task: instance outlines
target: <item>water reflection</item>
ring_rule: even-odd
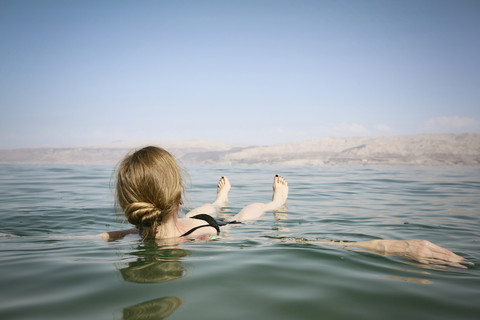
[[[155,241],[147,241],[138,246],[137,250],[129,252],[129,256],[136,259],[125,262],[118,262],[116,265],[125,281],[139,283],[157,283],[175,280],[184,277],[185,270],[181,263],[183,258],[191,253],[189,251],[178,248],[177,244],[167,244],[163,242]]]
[[[139,319],[164,319],[168,317],[176,311],[182,304],[182,300],[180,297],[173,296],[169,297],[164,297],[148,301],[128,307],[123,309],[123,319],[133,320],[134,319],[138,320]]]
[[[179,248],[177,242],[169,242],[155,240],[142,242],[133,250],[129,250],[126,257],[122,257],[122,261],[115,264],[124,280],[130,282],[147,284],[148,283],[158,283],[180,279],[185,275],[185,270],[182,264],[183,258],[190,254],[190,252]],[[167,296],[147,301],[127,307],[123,309],[123,319],[165,319],[175,312],[182,304],[182,298],[175,296]]]
[[[381,278],[395,280],[400,280],[400,281],[416,283],[421,284],[432,284],[433,282],[429,280],[423,279],[409,278],[405,277],[387,276],[381,276]]]
[[[272,229],[275,233],[275,237],[280,238],[288,237],[292,236],[291,231],[283,220],[287,220],[288,216],[286,207],[283,208],[285,209],[281,211],[277,211],[273,212],[274,218],[274,226]]]

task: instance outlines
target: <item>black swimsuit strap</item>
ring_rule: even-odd
[[[207,225],[203,225],[195,227],[191,229],[182,235],[180,236],[183,237],[189,235],[195,231],[200,228],[207,227],[212,227],[216,229],[218,234],[220,233],[220,229],[218,224],[216,220],[212,217],[210,215],[204,214],[199,214],[192,217],[191,218],[202,220],[208,223]]]

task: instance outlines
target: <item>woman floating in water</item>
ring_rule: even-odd
[[[185,218],[179,218],[178,213],[180,209],[184,187],[180,168],[172,155],[164,149],[153,147],[146,147],[128,156],[123,160],[118,168],[116,190],[117,202],[121,207],[128,221],[136,227],[135,229],[102,233],[101,236],[107,239],[116,239],[132,233],[139,233],[142,238],[147,239],[183,238],[192,239],[206,239],[219,234],[219,227],[218,222],[210,216],[217,212],[228,203],[228,194],[232,186],[227,177],[221,177],[217,187],[217,197],[214,203],[204,205],[189,212]],[[288,194],[288,184],[281,176],[276,176],[273,185],[274,191],[273,200],[267,204],[255,203],[248,206],[235,215],[230,223],[238,223],[259,218],[267,211],[275,210],[283,206],[286,202]]]
[[[227,177],[221,177],[217,187],[217,196],[215,202],[204,205],[191,211],[183,218],[178,217],[184,190],[184,185],[180,169],[174,157],[168,152],[161,148],[150,146],[139,150],[125,157],[118,168],[116,190],[117,200],[129,222],[134,225],[134,229],[102,233],[100,236],[109,240],[117,239],[129,234],[135,233],[146,239],[162,239],[173,238],[196,239],[209,239],[218,235],[220,230],[219,226],[226,223],[220,223],[211,216],[227,204],[231,185]],[[439,263],[462,267],[461,263],[467,263],[465,259],[444,248],[438,246],[426,240],[375,240],[359,242],[314,241],[310,242],[319,242],[346,247],[354,247],[389,256],[401,256],[424,263]],[[273,200],[268,203],[256,203],[249,205],[236,214],[229,223],[239,223],[260,218],[265,212],[277,210],[285,205],[288,195],[288,182],[282,177],[276,174],[273,185]]]

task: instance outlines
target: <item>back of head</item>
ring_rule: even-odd
[[[128,156],[123,160],[118,168],[116,190],[118,204],[121,206],[128,221],[142,230],[144,238],[154,238],[157,227],[166,216],[177,213],[181,199],[181,195],[184,188],[180,169],[174,157],[168,152],[161,148],[150,146],[139,150]]]

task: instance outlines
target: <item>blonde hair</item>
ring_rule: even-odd
[[[180,168],[175,159],[170,153],[160,147],[148,146],[137,151],[132,154],[125,157],[118,167],[116,189],[116,200],[122,209],[128,221],[139,228],[141,235],[145,238],[155,238],[157,228],[161,223],[162,219],[171,214],[177,214],[181,201],[184,186]]]

